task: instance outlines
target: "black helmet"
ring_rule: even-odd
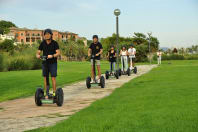
[[[48,33],[52,35],[53,35],[53,33],[51,29],[45,29],[44,32],[44,36],[47,32]]]
[[[93,35],[93,39],[96,38],[98,39],[98,35]]]

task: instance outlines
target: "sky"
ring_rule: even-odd
[[[116,19],[113,13],[114,9],[120,8],[121,14],[119,17],[119,32],[120,36],[126,37],[130,37],[134,35],[134,32],[140,32],[146,34],[152,31],[152,35],[158,38],[160,43],[160,47],[189,47],[192,45],[198,44],[198,0],[0,0],[0,20],[6,20],[11,21],[17,25],[18,27],[22,27],[44,29],[48,28],[55,29],[62,31],[68,31],[78,33],[80,37],[85,37],[91,39],[93,34],[98,34],[100,38],[110,36],[116,32]]]

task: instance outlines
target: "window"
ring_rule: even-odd
[[[26,42],[30,42],[30,38],[26,38]]]
[[[35,36],[34,32],[32,35],[33,36]]]
[[[23,33],[21,33],[21,36],[23,36]]]
[[[40,36],[39,32],[37,35],[38,36]]]
[[[32,42],[35,42],[35,38],[32,38]]]
[[[26,36],[30,36],[29,32],[28,34],[27,32]]]
[[[24,42],[22,38],[21,41],[22,42]]]

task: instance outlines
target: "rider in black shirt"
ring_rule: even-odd
[[[40,55],[43,50],[43,56],[47,56],[47,60],[45,61],[43,61],[42,68],[42,70],[44,78],[44,96],[46,96],[47,84],[47,77],[49,77],[49,72],[51,75],[52,82],[53,88],[53,96],[55,96],[56,86],[57,67],[57,58],[60,54],[60,52],[59,47],[57,42],[52,39],[52,36],[53,34],[51,29],[46,29],[44,32],[44,39],[40,45],[39,47],[36,55],[39,60],[41,57]]]
[[[91,68],[92,66],[91,74],[92,72],[91,78],[92,76],[92,80],[91,82],[95,81],[94,80],[94,73],[93,60],[93,56],[95,57],[95,61],[97,66],[98,74],[98,78],[99,80],[101,76],[100,61],[100,55],[102,54],[103,50],[102,44],[98,41],[98,37],[99,36],[95,35],[93,37],[93,43],[91,43],[91,45],[89,47],[88,52],[88,56],[91,56],[91,66],[92,64]]]

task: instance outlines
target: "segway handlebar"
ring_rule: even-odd
[[[43,61],[45,61],[49,58],[46,56],[40,56],[40,59]]]

